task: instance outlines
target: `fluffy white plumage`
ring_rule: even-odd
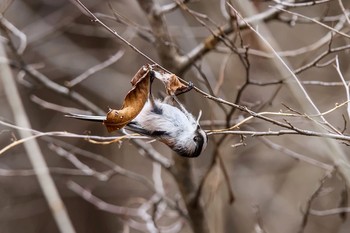
[[[134,122],[143,129],[149,131],[150,135],[155,135],[155,137],[159,137],[159,140],[165,143],[180,154],[187,157],[196,157],[205,149],[207,142],[207,137],[204,131],[200,127],[194,117],[190,113],[181,111],[180,109],[156,99],[154,99],[154,107],[151,102],[147,101],[141,112],[139,114],[133,121]],[[200,145],[197,143],[203,143]]]

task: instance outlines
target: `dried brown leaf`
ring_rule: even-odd
[[[178,93],[183,92],[183,91],[188,89],[188,88],[185,84],[181,83],[177,76],[174,74],[165,74],[164,77],[166,77],[165,81],[164,83],[168,94],[171,95],[175,95]]]
[[[182,93],[189,89],[189,87],[182,83],[181,82],[179,79],[179,77],[174,74],[171,73],[171,74],[163,72],[164,71],[155,71],[155,77],[161,81],[162,81],[165,86],[167,94],[170,95],[177,95],[178,93]]]
[[[132,88],[125,97],[124,102],[121,109],[117,110],[111,109],[107,114],[107,119],[103,122],[107,128],[108,132],[110,132],[121,129],[134,119],[140,112],[144,106],[148,98],[150,87],[150,65],[145,65],[140,68],[131,81]]]

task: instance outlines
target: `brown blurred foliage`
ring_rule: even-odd
[[[94,138],[42,136],[36,139],[76,232],[241,232],[291,233],[296,232],[348,232],[350,224],[347,213],[349,182],[349,115],[346,89],[349,85],[349,52],[350,4],[344,0],[286,1],[241,1],[237,0],[165,1],[138,0],[100,1],[88,0],[81,2],[99,19],[134,47],[128,45],[103,27],[73,1],[57,0],[2,0],[0,4],[1,15],[0,40],[7,53],[0,58],[2,65],[10,66],[32,129],[42,132],[58,131],[99,137]],[[109,141],[123,135],[120,131],[109,134],[103,125],[89,122],[79,122],[63,117],[68,112],[103,115],[111,108],[119,110],[130,88],[130,80],[143,65],[151,63],[148,57],[184,80],[193,82],[197,89],[184,94],[181,100],[189,111],[196,115],[202,110],[201,124],[209,134],[209,146],[201,156],[195,159],[181,158],[161,143],[143,139],[128,139]],[[23,144],[19,144],[0,154],[0,232],[60,232],[53,214],[47,203]],[[10,96],[5,93],[6,86],[0,81],[0,121],[16,124]],[[1,123],[0,149],[20,139],[19,131]],[[155,96],[164,96],[164,85],[158,81],[152,87]],[[277,56],[262,39],[247,26],[246,21],[277,51]],[[301,91],[292,74],[294,73],[305,89]],[[288,71],[278,58],[283,59],[293,72]],[[244,21],[232,10],[231,5],[243,17]],[[297,13],[301,15],[283,11],[276,7]],[[317,212],[330,209],[334,212]],[[231,128],[241,122],[239,127]]]

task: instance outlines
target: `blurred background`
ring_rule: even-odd
[[[133,46],[129,46],[99,24],[75,1],[55,0],[1,0],[0,5],[1,14],[0,37],[5,52],[0,59],[2,64],[10,68],[32,129],[42,132],[63,132],[104,137],[118,137],[122,132],[108,133],[103,124],[78,121],[63,117],[68,112],[102,115],[110,108],[119,109],[131,87],[130,80],[142,65],[152,63],[148,57],[185,80],[191,82],[206,93],[234,104],[245,106],[255,112],[271,112],[266,117],[285,124],[316,132],[348,136],[347,88],[349,81],[349,3],[345,1],[279,1],[205,0],[183,1],[147,0],[131,1],[123,0],[97,1],[87,0],[81,1],[93,14]],[[196,118],[202,109],[201,125],[209,133],[209,145],[202,155],[194,159],[181,158],[160,142],[144,139],[137,141],[128,139],[112,143],[106,138],[97,142],[75,137],[42,136],[32,140],[37,141],[65,207],[75,232],[264,232],[268,233],[281,232],[348,232],[350,224],[347,214],[349,182],[348,169],[349,142],[321,137],[303,135],[299,132],[271,136],[268,132],[286,129],[263,119],[254,118],[234,129],[243,133],[212,133],[216,130],[228,128],[248,117],[248,113],[192,90],[179,98]],[[62,232],[47,202],[23,143],[19,143],[0,154],[0,233],[17,232]],[[3,123],[16,124],[15,115],[19,113],[11,107],[12,96],[5,92],[7,86],[0,82],[0,149],[21,139],[19,131]],[[306,91],[302,91],[291,74],[258,35],[245,25],[246,20],[275,50],[297,76]],[[163,84],[155,82],[153,89],[155,96],[164,96]],[[306,92],[321,113],[332,110],[321,119],[306,97]],[[245,132],[266,132],[267,136],[255,136]],[[295,115],[277,115],[283,112]],[[300,14],[285,12],[279,8]],[[241,16],[237,15],[232,9],[236,9]]]

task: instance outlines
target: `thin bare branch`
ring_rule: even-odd
[[[333,170],[329,171],[326,172],[326,173],[319,182],[318,186],[307,201],[305,209],[303,212],[303,216],[301,225],[299,230],[298,233],[303,233],[308,222],[308,219],[311,208],[311,205],[314,200],[319,194],[323,186],[327,179],[328,179],[332,176],[336,169],[334,167]]]
[[[314,0],[303,2],[297,2],[297,3],[293,1],[289,2],[291,1],[277,0],[272,0],[276,3],[284,6],[291,7],[304,7],[317,5],[331,2],[333,0]]]
[[[88,166],[80,161],[74,154],[67,151],[60,147],[53,144],[49,144],[49,149],[50,149],[56,152],[59,156],[63,157],[69,161],[78,169],[87,175],[95,175],[99,180],[104,181],[108,180],[110,178],[107,175],[96,171],[92,169]]]
[[[22,55],[27,46],[27,38],[25,34],[17,28],[9,21],[1,15],[0,16],[0,23],[6,28],[19,38],[20,43],[19,44],[17,50],[16,50],[18,54]]]
[[[153,205],[159,201],[158,196],[154,195],[148,200],[143,202],[140,206],[136,208],[126,207],[108,203],[99,198],[92,194],[90,190],[85,189],[81,186],[73,181],[69,181],[67,184],[68,188],[95,206],[99,209],[104,211],[119,215],[126,220],[129,226],[139,230],[139,226],[143,226],[143,230],[147,228],[148,232],[157,233],[162,229],[161,233],[162,232],[167,231],[179,229],[182,225],[180,221],[175,220],[175,223],[168,226],[163,227],[159,227],[155,224],[154,220],[149,212]],[[134,218],[136,217],[143,220],[143,222],[140,222]]]
[[[30,98],[33,102],[37,104],[46,109],[48,109],[63,113],[73,113],[80,114],[91,115],[92,113],[91,111],[87,111],[75,108],[67,107],[58,105],[39,98],[38,96],[32,95]]]
[[[308,63],[302,66],[297,69],[294,70],[295,75],[296,74],[299,74],[304,71],[314,66],[316,66],[319,61],[320,61],[328,55],[332,53],[335,53],[341,51],[350,49],[350,45],[346,45],[342,46],[334,48],[330,48],[327,50],[323,52],[315,58],[315,59]]]
[[[225,25],[220,27],[220,28],[213,32],[213,35],[211,35],[206,38],[199,44],[183,57],[182,61],[181,59],[180,71],[184,71],[186,70],[199,59],[207,53],[211,51],[218,45],[220,41],[220,37],[224,35],[228,35],[233,32],[233,28],[231,24]],[[239,19],[238,24],[240,29],[246,28],[247,26],[245,22],[249,23],[261,21],[267,21],[274,18],[281,12],[277,9],[273,8],[265,11],[259,14],[246,18],[243,20]]]
[[[136,52],[145,58],[149,61],[154,64],[158,64],[155,61],[148,56],[133,45],[128,41],[121,36],[120,36],[118,32],[114,30],[109,27],[98,18],[79,0],[71,0],[71,2],[77,6],[85,15],[91,18],[93,22],[95,22],[99,24],[111,33],[128,46]]]
[[[349,120],[350,118],[350,107],[349,103],[350,99],[350,94],[349,85],[345,80],[343,75],[340,69],[339,63],[338,56],[336,56],[335,63],[335,68],[344,86],[347,100],[348,104],[347,102],[347,110]]]
[[[86,70],[86,71],[70,81],[67,81],[65,84],[66,86],[71,88],[72,87],[80,83],[85,80],[92,75],[101,70],[102,70],[111,65],[120,59],[124,54],[124,50],[119,50],[119,51],[106,60],[101,63],[94,66]]]
[[[302,161],[317,167],[321,168],[325,170],[330,171],[334,169],[334,166],[324,163],[306,156],[302,154],[298,153],[283,146],[277,144],[269,140],[264,137],[261,137],[260,140],[266,145],[272,149],[279,151],[297,160]]]
[[[61,94],[61,95],[69,97],[75,101],[88,109],[90,109],[95,113],[101,115],[107,114],[106,113],[106,112],[87,99],[83,96],[77,92],[76,92],[56,83],[43,74],[32,67],[30,66],[18,66],[13,64],[15,68],[17,68],[24,71],[29,75],[34,78],[41,83],[46,87],[51,90],[55,91],[57,93]]]
[[[346,18],[348,24],[350,24],[350,20],[348,14],[348,12],[345,8],[343,4],[342,0],[338,0],[338,3],[343,13]]]
[[[86,172],[79,169],[75,169],[59,167],[48,167],[50,174],[55,175],[59,175],[78,176],[89,176],[96,177],[97,179],[101,178],[99,174],[95,173],[87,174]],[[10,176],[8,177],[15,176],[36,176],[36,171],[32,169],[4,169],[0,168],[0,176]]]
[[[105,211],[116,214],[128,217],[139,217],[141,213],[139,209],[137,208],[132,208],[115,205],[110,204],[105,202],[91,193],[92,192],[83,188],[83,187],[72,181],[69,181],[67,184],[68,188],[83,198],[87,201],[94,205],[98,208]]]
[[[313,22],[331,31],[344,37],[349,39],[350,37],[350,36],[325,24],[319,21],[304,15],[294,12],[281,8],[277,7],[282,11],[293,15],[304,18]]]
[[[324,216],[337,215],[343,213],[350,213],[350,207],[341,207],[339,208],[330,209],[324,210],[320,210],[310,209],[309,213],[312,215],[319,216]]]

